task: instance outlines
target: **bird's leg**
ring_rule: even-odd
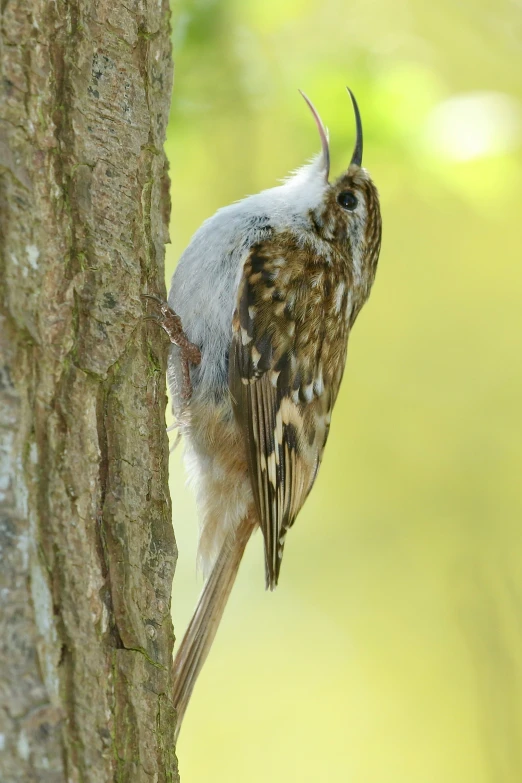
[[[190,377],[190,362],[194,365],[199,365],[201,361],[201,353],[198,347],[190,342],[183,330],[181,319],[170,307],[167,302],[154,295],[144,294],[143,297],[153,300],[159,308],[161,313],[161,317],[149,316],[147,318],[157,321],[166,333],[173,344],[177,345],[180,349],[180,356],[182,372],[182,384],[181,397],[184,402],[188,402],[192,394],[192,389]]]

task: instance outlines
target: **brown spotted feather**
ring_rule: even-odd
[[[230,385],[237,420],[245,435],[252,488],[264,538],[267,584],[271,589],[277,584],[287,529],[292,525],[314,482],[326,442],[332,408],[337,395],[345,363],[350,314],[347,310],[347,292],[350,286],[350,270],[333,249],[326,248],[323,255],[302,247],[292,233],[284,232],[252,248],[244,267],[233,324],[233,338],[230,355]]]

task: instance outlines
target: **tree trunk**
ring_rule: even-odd
[[[168,0],[4,0],[1,39],[3,68],[0,101],[0,776],[1,782],[177,781],[171,679],[173,636],[170,615],[171,584],[176,557],[167,480],[168,449],[164,422],[167,339],[158,326],[143,321],[143,291],[165,294],[163,262],[169,212],[167,165],[163,149],[171,90],[171,53]]]

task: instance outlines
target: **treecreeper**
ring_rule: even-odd
[[[206,581],[193,616],[174,660],[174,698],[179,730],[193,687],[210,649],[251,533],[259,526],[263,534],[266,586],[272,591],[278,584],[286,537],[314,483],[328,437],[332,412],[344,371],[349,335],[374,281],[381,244],[381,216],[377,189],[362,163],[363,139],[361,118],[355,96],[348,90],[355,114],[356,140],[349,167],[333,182],[329,181],[330,156],[327,131],[309,99],[303,94],[315,120],[321,140],[322,152],[280,184],[219,210],[198,229],[181,258],[174,274],[167,304],[160,302],[161,324],[173,342],[167,376],[177,425],[185,443],[184,458],[189,480],[195,491],[200,523],[198,559]]]

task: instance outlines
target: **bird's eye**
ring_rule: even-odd
[[[351,191],[343,191],[338,195],[337,200],[340,206],[344,209],[350,211],[354,211],[358,204],[358,200],[355,194]]]

